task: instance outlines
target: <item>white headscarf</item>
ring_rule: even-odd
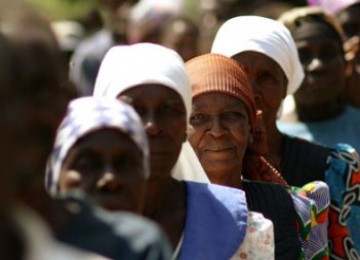
[[[150,174],[149,161],[149,151],[147,139],[141,119],[131,106],[123,102],[114,99],[102,97],[93,97],[89,96],[76,99],[70,102],[65,116],[57,131],[54,147],[48,161],[48,166],[46,172],[46,187],[52,196],[58,196],[60,191],[59,181],[62,166],[67,155],[70,150],[79,139],[94,131],[101,129],[108,128],[114,129],[124,133],[131,138],[143,154],[143,165],[146,176]]]
[[[232,57],[242,52],[249,51],[253,51],[261,53],[267,56],[277,62],[284,72],[288,80],[287,94],[293,94],[299,87],[304,77],[304,73],[300,61],[295,43],[288,29],[280,22],[267,18],[256,16],[239,16],[226,21],[219,29],[215,37],[212,47],[211,52],[221,54],[228,57]]]
[[[161,84],[174,90],[181,96],[185,106],[188,121],[191,109],[191,91],[189,79],[182,59],[176,52],[168,48],[156,44],[146,43],[139,43],[133,45],[112,47],[106,54],[101,64],[96,81],[94,89],[94,96],[104,96],[117,98],[119,94],[130,88],[143,84]]]
[[[129,89],[144,84],[160,84],[177,92],[181,97],[185,105],[187,126],[189,123],[189,119],[191,111],[191,87],[184,63],[180,56],[174,51],[170,49],[156,44],[146,43],[139,43],[133,45],[112,47],[105,56],[99,70],[94,89],[94,96],[104,96],[113,98],[117,98],[120,94]],[[173,177],[180,180],[185,180],[203,182],[209,182],[209,181],[194,151],[187,141],[183,145],[177,162],[173,170]]]

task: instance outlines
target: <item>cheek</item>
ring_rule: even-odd
[[[65,192],[73,188],[79,188],[81,185],[83,181],[82,175],[77,171],[73,170],[63,169],[61,172],[59,181],[60,189],[63,192]]]
[[[196,129],[192,127],[189,129],[191,129],[188,133],[188,140],[193,149],[197,155],[198,157],[199,155],[199,148],[201,141],[202,140],[204,135],[204,131],[198,130],[200,129]]]
[[[250,142],[251,137],[250,130],[250,126],[245,124],[231,129],[232,134],[236,142],[239,149],[239,150],[244,151],[246,150]]]

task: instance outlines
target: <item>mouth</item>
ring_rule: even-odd
[[[232,148],[230,147],[208,147],[203,150],[206,152],[226,152],[232,150]]]

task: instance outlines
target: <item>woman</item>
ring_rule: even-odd
[[[272,224],[259,215],[258,228],[251,224],[251,216],[248,212],[244,193],[239,190],[216,185],[186,181],[178,181],[171,176],[172,172],[187,136],[188,119],[190,115],[191,104],[190,85],[183,61],[177,53],[167,48],[153,44],[144,43],[128,46],[118,46],[110,49],[103,60],[94,90],[94,96],[105,96],[117,99],[124,100],[133,106],[142,119],[149,142],[150,152],[150,175],[146,197],[144,215],[157,222],[163,228],[170,239],[172,245],[175,250],[174,257],[182,259],[229,259],[249,252],[248,246],[243,242],[247,240],[245,235],[247,223],[252,231],[267,238],[261,251],[255,252],[260,257],[273,258]],[[240,247],[243,243],[245,247]]]
[[[51,195],[57,199],[65,197],[65,208],[69,205],[70,209],[66,216],[68,220],[56,232],[56,236],[60,240],[84,249],[100,253],[112,259],[121,259],[125,258],[138,259],[168,259],[170,255],[170,247],[163,235],[153,223],[133,214],[122,212],[117,214],[118,210],[142,214],[146,181],[149,175],[148,154],[148,146],[141,120],[131,106],[119,101],[102,97],[84,97],[73,100],[69,104],[66,115],[58,129],[54,147],[48,162],[47,181],[47,188]],[[112,211],[110,213],[103,212],[90,203],[85,202],[77,197],[78,192],[83,192],[98,205]]]
[[[335,18],[326,14],[321,9],[315,8],[306,7],[293,9],[283,14],[280,19],[289,29],[297,45],[299,56],[305,72],[305,78],[297,92],[293,96],[295,104],[295,108],[286,115],[279,125],[280,130],[286,133],[330,146],[332,146],[339,142],[352,144],[357,150],[360,149],[360,141],[358,137],[360,126],[360,109],[347,105],[344,99],[346,79],[349,64],[346,62],[343,44],[345,37],[340,25]]]
[[[212,52],[223,54],[236,60],[247,72],[255,96],[256,106],[263,111],[267,134],[268,154],[266,158],[275,168],[279,170],[289,185],[300,186],[315,180],[323,180],[329,185],[331,198],[330,217],[331,221],[328,231],[331,245],[343,245],[331,247],[331,252],[334,256],[349,257],[354,253],[354,247],[344,220],[349,217],[347,210],[355,202],[346,198],[347,193],[352,194],[356,177],[355,170],[357,166],[356,157],[341,146],[333,150],[319,145],[285,135],[277,128],[276,121],[282,101],[286,94],[293,94],[299,87],[304,75],[298,55],[295,43],[288,29],[279,22],[265,18],[253,16],[244,16],[231,19],[224,23],[217,33],[212,46]],[[346,179],[355,181],[346,183]],[[338,190],[340,184],[342,188]]]
[[[275,246],[276,258],[293,259],[297,258],[295,246],[299,236],[304,238],[303,245],[307,259],[327,256],[326,221],[328,202],[328,191],[324,183],[313,183],[313,188],[311,196],[325,196],[316,201],[317,210],[314,215],[317,220],[314,226],[320,223],[312,232],[304,223],[308,223],[312,205],[305,205],[301,197],[294,194],[287,194],[285,187],[274,184],[256,183],[245,181],[242,176],[246,174],[251,178],[251,173],[246,173],[245,164],[255,162],[259,155],[264,152],[258,126],[259,122],[256,117],[255,101],[245,73],[235,61],[222,55],[208,54],[193,59],[186,63],[193,91],[193,108],[190,120],[192,128],[189,140],[211,182],[244,190],[247,196],[249,208],[260,212],[273,221],[275,233]],[[301,229],[298,235],[295,226],[296,220],[294,212],[294,207],[300,217],[299,221]],[[266,165],[256,170],[261,173]],[[277,212],[281,212],[281,217],[277,216]],[[271,168],[266,172],[271,174]],[[250,156],[251,162],[247,161]]]
[[[92,199],[101,206],[109,210],[125,210],[137,213],[142,213],[146,179],[149,175],[148,168],[148,149],[146,136],[142,128],[142,123],[135,111],[128,105],[110,99],[80,98],[71,102],[64,119],[58,130],[54,148],[49,161],[50,165],[47,175],[47,185],[53,196],[57,197],[62,194],[66,194],[79,188],[89,194]]]

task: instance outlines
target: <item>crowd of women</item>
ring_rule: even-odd
[[[19,0],[0,0],[0,118],[2,123],[0,143],[0,160],[3,166],[0,194],[0,259],[215,259],[360,259],[360,160],[357,152],[360,148],[360,120],[359,55],[360,2],[355,0],[309,1],[309,6],[291,8],[276,19],[248,13],[220,19],[208,48],[195,48],[198,37],[208,38],[208,34],[186,17],[179,6],[167,0],[112,1],[111,17],[122,21],[91,36],[65,56],[50,22],[34,9]]]

